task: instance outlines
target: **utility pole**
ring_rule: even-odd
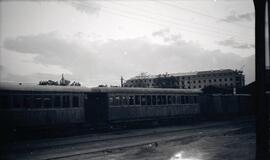
[[[121,82],[121,87],[123,87],[124,78],[121,76],[121,80],[120,78]]]
[[[253,94],[254,99],[255,97],[256,119],[256,159],[259,160],[264,160],[269,159],[269,127],[268,123],[269,115],[268,116],[269,111],[267,106],[266,97],[266,89],[265,91],[266,83],[266,78],[265,74],[266,72],[265,67],[266,69],[265,60],[265,14],[266,0],[252,0],[254,1],[255,11],[255,72],[255,78],[256,78],[255,82],[256,90]]]

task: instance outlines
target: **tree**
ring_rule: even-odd
[[[157,88],[179,88],[179,84],[177,78],[173,76],[166,73],[167,74],[159,74],[154,80],[153,86]]]
[[[78,82],[74,81],[70,84],[70,81],[65,79],[63,75],[62,73],[62,77],[59,82],[58,84],[58,81],[49,80],[45,81],[39,81],[39,85],[51,85],[60,86],[58,85],[65,86],[80,86],[82,85]]]

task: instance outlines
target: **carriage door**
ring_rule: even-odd
[[[85,102],[85,117],[87,122],[95,126],[99,126],[106,125],[108,120],[108,97],[106,93],[88,93]]]

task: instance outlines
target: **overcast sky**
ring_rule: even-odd
[[[13,1],[0,1],[0,45],[1,49],[0,74],[0,81],[34,83],[38,83],[39,80],[59,80],[63,72],[68,80],[76,80],[87,86],[96,86],[100,84],[119,85],[121,76],[127,79],[144,72],[151,74],[184,72],[219,69],[239,69],[243,68],[247,83],[254,81],[254,8],[252,0],[163,0],[156,1],[140,0],[118,1],[114,0],[90,1],[77,0],[71,1],[50,0],[44,1]]]

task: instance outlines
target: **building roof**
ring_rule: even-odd
[[[0,90],[15,91],[39,91],[56,92],[90,92],[91,90],[91,88],[75,86],[58,86],[40,85],[28,84],[10,83],[0,82]]]
[[[126,88],[128,87],[119,88],[121,87],[117,88],[99,87],[95,87],[97,88],[92,88],[92,91],[95,92],[100,92],[105,93],[103,92],[110,93],[200,93],[203,92],[199,89],[178,89],[156,88]]]
[[[220,73],[237,72],[235,71],[239,72],[238,70],[226,69],[220,69],[222,70],[217,70],[201,71],[190,72],[182,73],[172,73],[167,75],[172,76],[178,77],[182,76],[190,76],[197,75],[212,74]],[[146,76],[136,76],[129,79],[129,80],[144,79],[153,79],[158,77],[158,75],[150,75]]]

